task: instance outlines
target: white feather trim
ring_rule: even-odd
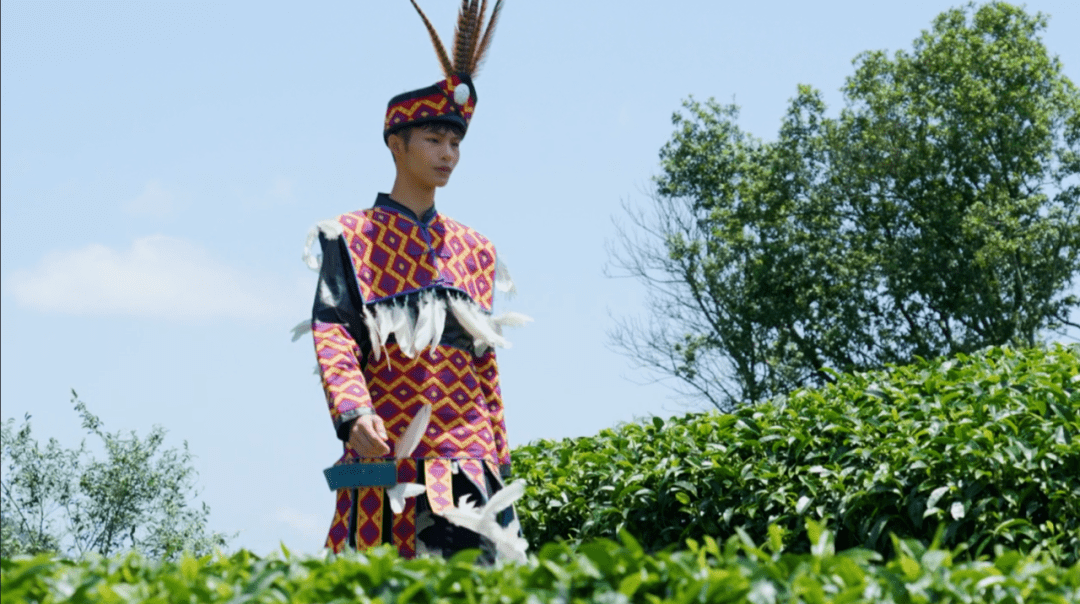
[[[401,436],[395,443],[395,459],[400,460],[409,457],[420,443],[429,423],[432,406],[424,403]],[[399,483],[387,490],[391,508],[394,514],[399,514],[403,511],[406,498],[418,496],[426,491],[426,486],[415,483]]]
[[[343,226],[335,220],[324,220],[319,222],[308,231],[302,256],[304,263],[312,270],[318,272],[321,266],[321,256],[312,255],[312,248],[318,237],[318,233],[321,232],[329,239],[335,239],[343,233]]]
[[[436,346],[441,342],[444,332],[447,310],[445,301],[436,297],[436,302],[433,306],[433,313],[434,333],[432,337],[432,347]]]
[[[523,479],[519,479],[512,482],[508,485],[494,494],[484,506],[484,512],[491,512],[492,516],[497,512],[510,506],[523,496],[525,491],[526,483]]]
[[[442,515],[450,522],[476,532],[492,541],[501,557],[520,562],[526,561],[525,552],[528,546],[527,541],[518,536],[519,526],[515,518],[507,527],[500,526],[495,517],[497,513],[511,505],[523,496],[525,488],[525,480],[517,480],[494,494],[482,508],[478,510],[468,497],[463,497],[456,506],[443,511]]]
[[[426,492],[426,486],[415,483],[408,482],[404,483],[399,483],[387,490],[387,494],[390,504],[391,509],[394,514],[401,514],[404,510],[406,498],[415,497]]]
[[[520,563],[527,562],[526,551],[528,547],[528,541],[519,536],[520,529],[520,525],[516,517],[504,528],[500,527],[498,536],[492,540],[500,557]]]
[[[334,306],[335,302],[333,294],[324,280],[320,280],[318,289],[321,302],[327,306]]]
[[[491,318],[477,305],[469,300],[451,296],[446,300],[432,291],[426,291],[419,298],[415,318],[406,303],[401,301],[380,303],[363,309],[365,322],[371,338],[375,361],[380,359],[390,335],[394,335],[402,353],[411,358],[415,358],[425,350],[438,345],[443,338],[448,309],[472,338],[476,354],[482,354],[490,347],[510,348],[511,344],[502,335],[502,327],[519,327],[533,321],[531,317],[515,312],[507,312]]]
[[[495,285],[496,289],[508,294],[508,296],[513,296],[517,292],[516,287],[506,265],[497,256],[496,260],[495,279]]]
[[[529,323],[534,321],[534,319],[521,313],[510,311],[490,318],[489,321],[496,333],[502,336],[502,327],[521,327]]]
[[[410,358],[416,358],[415,335],[415,322],[407,305],[401,304],[402,305],[394,304],[391,308],[393,323],[395,328],[393,332],[396,340],[403,354]]]
[[[420,443],[429,423],[432,408],[431,404],[424,404],[417,413],[395,444],[395,457],[400,460],[409,457]]]
[[[495,331],[482,311],[474,304],[455,297],[449,297],[449,303],[451,312],[466,331],[474,337],[474,345],[478,350],[486,346],[499,346],[507,349],[510,345],[502,336]]]
[[[378,332],[376,319],[372,311],[366,306],[362,307],[363,320],[368,332],[370,342],[372,346],[372,352],[375,361],[379,361],[381,357],[383,343]]]
[[[303,335],[312,331],[311,319],[304,319],[291,329],[292,334],[291,341],[295,342],[300,339]]]
[[[376,319],[376,330],[381,347],[385,348],[385,344],[395,328],[394,317],[392,310],[389,306],[375,306],[373,309]]]
[[[419,353],[434,343],[432,341],[435,333],[435,307],[438,303],[435,296],[434,292],[428,291],[422,294],[419,300],[417,318],[415,327],[414,344],[415,350]]]

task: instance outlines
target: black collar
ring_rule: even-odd
[[[385,207],[406,215],[415,221],[430,224],[434,219],[437,213],[434,205],[430,208],[421,216],[417,216],[413,210],[402,204],[390,198],[389,194],[383,193],[378,193],[374,207]]]

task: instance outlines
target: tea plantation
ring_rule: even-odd
[[[515,473],[530,485],[518,508],[534,553],[527,564],[474,568],[470,558],[401,560],[385,548],[365,555],[259,557],[247,552],[151,562],[136,555],[73,561],[46,556],[3,559],[0,601],[12,602],[836,602],[1080,602],[1080,346],[1027,350],[992,349],[980,354],[859,375],[838,375],[833,385],[727,415],[706,413],[621,426],[587,438],[537,442],[515,449]]]
[[[976,355],[857,375],[837,376],[836,383],[823,389],[801,390],[784,399],[729,414],[694,414],[605,430],[595,437],[533,443],[515,450],[515,472],[531,483],[521,510],[523,529],[535,546],[558,538],[578,542],[628,529],[649,551],[682,543],[686,538],[727,537],[741,527],[758,543],[767,539],[769,525],[777,525],[788,550],[807,552],[806,519],[815,519],[836,530],[836,548],[862,547],[891,555],[890,533],[929,544],[940,529],[943,546],[964,548],[966,556],[988,555],[997,544],[1026,552],[1043,552],[1058,563],[1076,564],[1080,553],[1080,346],[1020,351],[998,348]]]

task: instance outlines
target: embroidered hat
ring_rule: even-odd
[[[384,142],[395,132],[405,127],[439,121],[457,124],[466,130],[474,112],[477,99],[475,88],[472,82],[491,42],[494,30],[502,5],[502,0],[496,0],[486,28],[482,24],[488,0],[462,0],[455,31],[452,61],[434,28],[415,0],[410,0],[422,19],[428,31],[446,78],[430,86],[396,95],[389,101],[384,124]]]

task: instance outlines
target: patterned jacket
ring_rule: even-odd
[[[317,226],[322,257],[311,325],[319,370],[333,424],[339,438],[346,442],[352,421],[364,414],[377,413],[385,423],[391,447],[423,404],[432,404],[430,423],[420,443],[409,458],[397,462],[398,482],[414,482],[422,471],[429,502],[436,513],[454,504],[449,475],[460,469],[485,493],[484,465],[495,475],[508,475],[510,459],[494,347],[505,346],[499,317],[491,317],[494,288],[512,289],[508,276],[497,262],[494,245],[481,234],[431,209],[422,217],[380,193],[373,208],[345,214]],[[358,492],[341,489],[338,494],[338,507],[326,546],[340,550],[350,533],[363,532],[364,510],[357,519],[356,505],[370,495],[367,519],[372,526],[368,536],[357,536],[357,546],[374,545],[382,541],[381,492],[363,488]],[[347,444],[338,464],[371,461],[360,458]],[[407,538],[395,539],[404,555],[411,553]]]

